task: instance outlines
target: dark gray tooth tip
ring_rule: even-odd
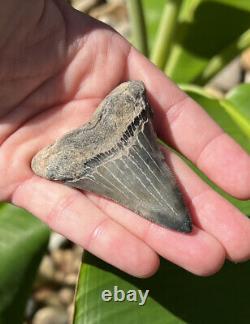
[[[176,223],[176,227],[172,227],[174,229],[180,232],[189,233],[193,232],[192,231],[192,223],[190,218],[188,214],[187,214],[183,216],[183,221],[181,223],[177,224]],[[170,227],[172,226],[168,226]]]
[[[190,233],[192,232],[192,224],[190,220],[190,218],[187,222],[183,223],[182,227],[181,227],[178,229],[177,230],[181,232]]]
[[[156,140],[156,136],[151,122],[152,112],[146,97],[144,85],[141,81],[130,81],[121,84],[110,93],[99,106],[90,121],[82,127],[68,133],[51,145],[43,149],[33,158],[31,166],[35,173],[50,180],[58,180],[69,186],[84,190],[91,191],[111,199],[130,209],[145,218],[159,225],[183,232],[190,232],[192,228],[191,219],[188,214],[175,180],[169,168],[164,162]]]

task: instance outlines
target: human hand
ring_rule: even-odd
[[[241,199],[250,198],[250,158],[228,135],[221,130],[199,106],[182,92],[145,58],[134,49],[119,35],[106,26],[72,9],[62,1],[26,1],[20,10],[13,11],[11,5],[18,1],[13,0],[6,3],[6,12],[17,16],[5,21],[11,21],[1,38],[0,83],[0,173],[1,179],[0,200],[9,201],[30,211],[54,229],[99,257],[130,274],[143,277],[152,274],[159,265],[159,255],[196,274],[203,275],[212,274],[220,268],[226,258],[237,262],[248,259],[250,255],[250,221],[228,202],[211,189],[173,153],[163,150],[177,177],[192,214],[194,228],[192,234],[184,234],[165,229],[149,222],[130,211],[106,199],[87,192],[81,192],[35,176],[30,167],[31,159],[40,149],[54,141],[68,131],[78,127],[88,120],[100,101],[117,85],[126,80],[142,80],[145,84],[150,102],[155,112],[155,126],[159,136],[192,161],[212,180],[229,193]]]

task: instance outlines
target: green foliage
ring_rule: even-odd
[[[248,103],[250,99],[250,84],[243,84],[232,90],[228,95],[226,99],[220,99],[210,96],[206,91],[201,88],[187,85],[181,85],[182,89],[203,107],[203,108],[221,127],[243,147],[246,151],[250,152],[250,133],[249,112],[249,108]]]
[[[1,204],[0,207],[0,291],[0,323],[3,324],[16,323],[14,324],[22,323],[24,311],[26,304],[40,260],[46,250],[49,237],[49,232],[48,228],[30,214],[23,210],[8,204]]]
[[[74,320],[74,324],[115,324],[140,323],[149,324],[153,323],[158,324],[203,323],[203,324],[220,323],[234,324],[239,322],[243,324],[249,322],[250,315],[250,311],[248,299],[248,292],[250,288],[250,279],[249,275],[250,267],[250,263],[237,265],[227,262],[222,271],[212,277],[204,278],[198,277],[162,259],[160,270],[152,278],[146,279],[137,279],[126,274],[105,263],[87,252],[84,257],[84,264],[81,269],[76,298],[76,310]],[[106,289],[113,290],[114,285],[124,290],[135,289],[150,290],[150,296],[144,306],[140,306],[133,302],[116,302],[112,301],[106,302],[102,301],[101,296],[101,292]]]
[[[176,82],[181,83],[189,83],[204,84],[208,81],[237,55],[250,45],[250,1],[244,0],[182,0],[181,5],[179,0],[167,0],[163,1],[143,0],[149,47],[151,51],[150,56],[154,63],[164,70],[168,76]],[[171,15],[167,13],[172,10]]]
[[[171,54],[166,66],[166,72],[174,81],[179,82],[202,82],[202,77],[209,62],[213,57],[227,48],[239,38],[250,26],[250,2],[242,1],[220,1],[222,0],[198,1],[186,0],[191,4],[181,14],[178,23]],[[221,63],[221,68],[225,66],[229,61],[239,53],[239,51],[231,49],[233,56]]]

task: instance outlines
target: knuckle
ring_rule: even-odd
[[[95,243],[102,234],[102,233],[106,231],[105,227],[109,219],[107,218],[103,218],[96,224],[90,232],[85,241],[83,245],[86,250],[90,250],[94,247]]]
[[[69,210],[71,207],[79,197],[79,193],[77,192],[75,192],[71,194],[67,194],[65,197],[61,197],[58,202],[56,202],[49,213],[46,218],[46,222],[51,228],[55,228],[57,227],[57,223],[60,222],[61,217],[65,210]]]

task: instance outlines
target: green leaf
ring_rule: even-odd
[[[243,87],[242,90],[240,86],[238,92],[236,87],[229,96],[227,100],[216,99],[210,95],[202,88],[190,85],[181,85],[181,88],[190,96],[201,105],[206,112],[233,138],[248,152],[250,152],[250,136],[246,134],[244,127],[248,124],[246,111],[247,109],[247,93],[246,95],[247,88]],[[250,200],[243,201],[235,198],[226,193],[209,180],[204,174],[189,161],[185,160],[194,171],[215,190],[237,207],[246,215],[250,217]],[[243,107],[243,102],[246,103],[245,110]],[[233,105],[237,100],[238,105]],[[236,93],[238,94],[237,99],[236,98]],[[240,105],[242,109],[238,109]]]
[[[232,105],[237,108],[233,110],[228,110],[228,112],[239,126],[250,139],[250,84],[248,83],[246,84],[241,84],[233,89],[228,93],[226,97],[232,104]]]
[[[249,107],[241,105],[245,98],[240,94],[247,96],[245,91],[232,91],[232,96],[234,93],[234,102],[228,95],[227,100],[218,99],[212,96],[207,93],[204,89],[197,86],[187,85],[181,85],[181,88],[190,96],[202,106],[206,111],[225,131],[227,133],[237,141],[246,151],[250,152],[250,140],[248,129],[249,127],[247,113],[246,111],[249,110]],[[236,94],[238,93],[237,101],[238,105],[234,104]],[[243,89],[247,91],[246,87]]]
[[[8,204],[0,204],[0,292],[0,324],[11,323],[22,323],[24,311],[26,304],[36,272],[42,256],[46,249],[49,237],[49,231],[47,227],[30,214],[23,210]]]
[[[235,58],[240,53],[244,50],[250,46],[250,29],[249,29],[243,33],[240,37],[230,44],[217,54],[213,56],[202,73],[197,77],[195,81],[197,84],[204,85],[216,75],[224,66]]]
[[[248,44],[245,41],[241,43],[241,35],[249,29],[250,25],[250,1],[242,0],[184,0],[183,9],[180,15],[174,42],[169,59],[167,63],[165,71],[174,81],[187,83],[192,82],[196,82],[204,83],[200,76],[204,73],[210,75],[204,71],[212,58],[217,56],[216,63],[222,52],[222,59],[220,63],[220,70]],[[217,65],[216,70],[219,70]]]
[[[222,99],[221,104],[231,117],[245,135],[248,140],[248,144],[250,144],[250,126],[249,122],[246,117],[242,114],[239,111],[237,106],[233,105],[230,101],[223,100]],[[248,145],[247,145],[248,147],[250,146]]]
[[[129,323],[160,324],[201,323],[205,324],[222,323],[232,324],[237,323],[248,323],[250,316],[248,297],[250,286],[250,262],[236,265],[231,263],[226,263],[222,270],[216,275],[206,278],[195,276],[162,259],[160,268],[156,275],[148,279],[140,279],[132,277],[120,271],[91,255],[87,252],[84,257],[84,263],[81,268],[76,297],[76,305],[73,324],[107,324],[125,324]],[[101,297],[102,291],[107,289],[113,291],[115,286],[126,291],[133,289],[150,290],[148,298],[144,306],[139,306],[138,303],[125,301],[123,302],[103,301]]]

